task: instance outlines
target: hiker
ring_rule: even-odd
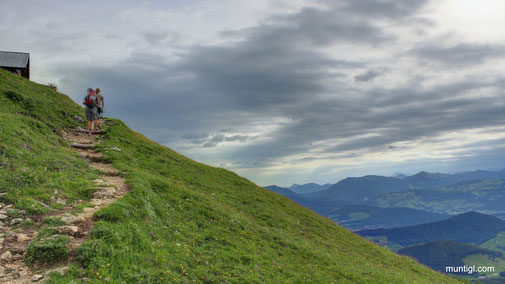
[[[84,99],[83,104],[86,105],[86,118],[88,121],[88,125],[89,135],[91,136],[96,125],[97,120],[98,116],[97,105],[98,107],[98,101],[95,92],[92,88],[88,88],[88,93],[87,95]]]
[[[97,108],[98,114],[98,121],[97,123],[100,130],[101,130],[102,126],[102,119],[101,115],[104,111],[104,98],[99,87],[96,90],[96,96],[98,100],[98,104]]]

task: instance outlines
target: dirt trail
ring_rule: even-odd
[[[89,232],[94,224],[93,213],[109,205],[129,192],[129,188],[119,171],[110,164],[103,161],[103,155],[93,149],[100,143],[100,136],[95,134],[92,137],[78,129],[69,132],[62,130],[61,137],[70,142],[73,149],[89,161],[89,166],[99,170],[103,173],[99,179],[94,180],[96,190],[92,200],[85,202],[93,207],[84,207],[80,213],[70,214],[80,202],[55,212],[51,212],[42,216],[32,216],[32,220],[38,224],[28,229],[14,228],[10,225],[14,219],[10,219],[6,227],[0,226],[0,283],[26,283],[43,282],[51,272],[55,271],[61,273],[65,272],[78,247],[88,238]],[[70,251],[69,257],[65,261],[59,262],[50,266],[46,265],[41,266],[37,265],[28,266],[24,263],[24,259],[28,245],[36,236],[38,231],[42,226],[41,221],[48,216],[59,218],[67,224],[56,228],[61,234],[68,235],[70,239],[69,247]],[[0,208],[0,212],[14,209],[12,205],[6,205]]]

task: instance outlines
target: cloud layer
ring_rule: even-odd
[[[77,101],[88,86],[100,86],[106,96],[108,114],[123,119],[134,128],[157,141],[198,160],[232,169],[263,185],[271,183],[335,182],[344,176],[372,173],[386,174],[401,171],[433,170],[450,171],[481,167],[485,168],[502,167],[505,132],[500,127],[505,122],[503,96],[504,77],[501,71],[504,63],[503,42],[481,42],[465,36],[465,31],[448,30],[438,12],[439,3],[425,0],[388,1],[382,0],[315,1],[309,6],[296,2],[260,1],[257,7],[260,15],[233,26],[223,23],[213,28],[211,32],[189,32],[214,21],[225,7],[234,7],[231,2],[197,1],[184,13],[168,4],[134,7],[134,3],[120,4],[132,7],[116,14],[104,7],[108,25],[118,25],[110,30],[80,23],[72,23],[80,33],[74,34],[57,24],[55,33],[39,33],[34,45],[38,55],[52,58],[38,70],[58,79],[58,84]],[[0,24],[0,35],[26,43],[30,27],[18,27],[22,32],[16,36],[8,31],[12,21],[3,20]],[[177,22],[199,18],[201,23],[174,31],[158,25],[160,20]],[[95,36],[102,44],[92,45],[93,55],[86,52],[68,60],[67,54],[80,52],[75,37],[88,46]],[[146,21],[144,30],[132,26],[130,34],[122,24],[125,17]],[[1,7],[22,11],[13,0]],[[62,49],[61,54],[55,52],[50,49]]]

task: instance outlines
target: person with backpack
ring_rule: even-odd
[[[98,121],[97,123],[99,128],[101,129],[102,125],[102,122],[101,115],[104,111],[104,98],[99,87],[96,90],[96,96],[98,100],[98,104],[97,108],[98,114]]]
[[[83,104],[86,105],[86,118],[88,122],[88,128],[90,137],[91,136],[95,127],[96,127],[96,123],[98,118],[98,112],[97,108],[99,104],[98,105],[98,100],[94,90],[92,88],[88,88],[88,93],[86,97],[84,99]]]

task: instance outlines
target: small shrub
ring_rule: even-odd
[[[50,82],[46,85],[55,91],[57,91],[57,85],[55,83],[51,82]]]
[[[25,261],[29,266],[35,262],[52,263],[65,259],[69,252],[67,246],[69,241],[68,237],[64,236],[52,236],[45,239],[39,239],[34,241],[28,246]]]

